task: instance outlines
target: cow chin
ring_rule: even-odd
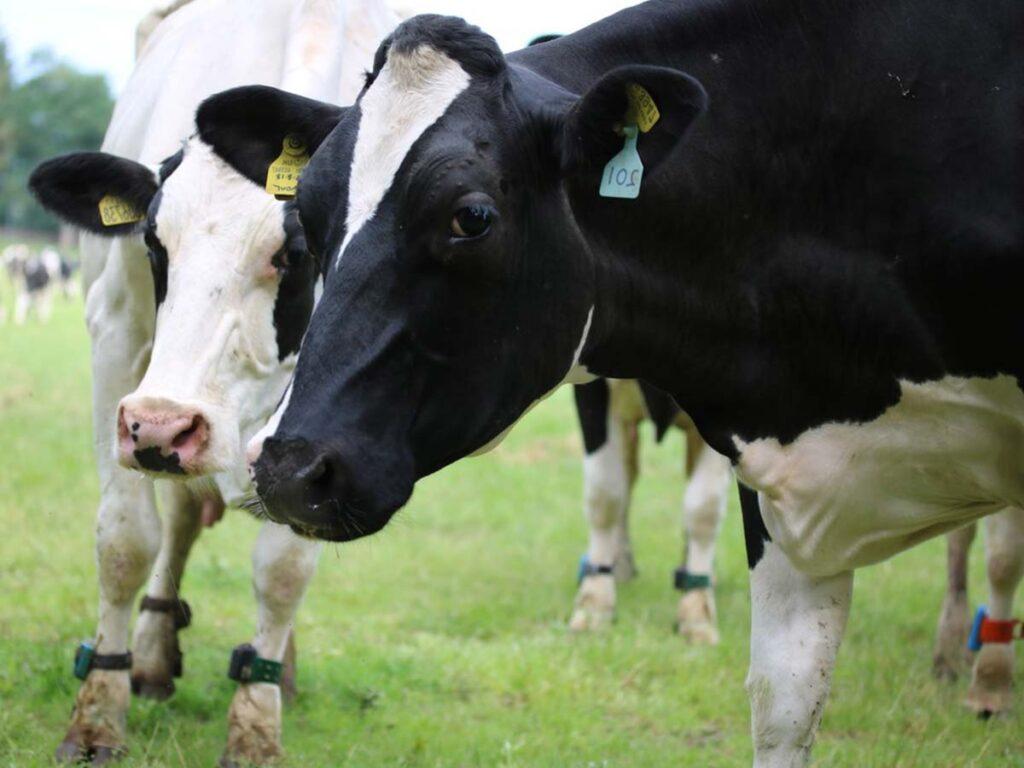
[[[290,527],[300,536],[339,542],[368,536],[381,530],[408,499],[412,490],[412,479],[400,479],[405,473],[393,467],[383,469],[379,467],[365,472],[358,471],[333,448],[312,444],[301,439],[272,437],[264,441],[259,456],[250,468],[257,495],[247,506],[253,512]]]

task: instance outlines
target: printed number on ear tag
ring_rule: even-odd
[[[599,194],[603,197],[625,199],[635,199],[639,196],[643,172],[643,165],[636,148],[638,129],[636,125],[628,125],[624,127],[625,141],[623,149],[612,158],[604,168]]]
[[[134,223],[142,220],[145,214],[137,209],[128,201],[122,198],[108,194],[99,201],[98,208],[102,224],[107,227]]]
[[[629,105],[625,122],[629,124],[636,124],[643,133],[649,132],[660,119],[660,113],[652,97],[646,89],[636,83],[629,83],[626,88]]]
[[[284,138],[282,152],[274,162],[268,168],[266,183],[265,187],[267,192],[277,197],[290,198],[296,195],[300,174],[310,159],[305,145],[297,136],[289,135]]]

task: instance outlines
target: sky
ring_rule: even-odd
[[[28,56],[32,50],[45,46],[86,71],[106,73],[116,94],[128,78],[133,64],[135,24],[155,3],[151,0],[0,0],[0,33],[7,39],[15,64],[16,76],[25,73]],[[462,16],[494,36],[504,50],[513,50],[523,46],[536,35],[555,32],[569,32],[634,3],[620,0],[387,0],[392,6],[408,13],[431,12]]]

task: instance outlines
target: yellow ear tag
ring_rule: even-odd
[[[107,194],[99,202],[98,207],[102,224],[106,227],[135,223],[145,218],[145,213],[138,210],[128,201],[115,195]]]
[[[647,90],[635,83],[629,83],[626,87],[629,104],[629,108],[625,120],[625,124],[634,124],[638,126],[641,132],[645,133],[650,131],[660,118],[660,113],[653,99]]]
[[[297,191],[298,182],[301,172],[310,160],[305,144],[297,136],[289,135],[284,138],[282,152],[274,162],[268,168],[265,188],[267,192],[277,197],[294,197]]]

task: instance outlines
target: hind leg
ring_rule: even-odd
[[[955,680],[969,662],[971,655],[967,648],[970,620],[967,590],[970,547],[976,535],[977,523],[972,523],[947,535],[947,589],[939,618],[933,657],[933,673],[940,679]]]
[[[691,643],[714,645],[719,642],[713,587],[713,573],[715,545],[727,505],[728,494],[732,484],[732,474],[729,460],[712,450],[697,436],[694,430],[688,441],[690,453],[696,453],[688,462],[692,467],[683,502],[683,517],[685,540],[685,557],[683,567],[677,572],[676,586],[682,593],[677,606],[677,632]]]
[[[254,589],[258,603],[258,631],[252,644],[260,658],[283,663],[292,639],[294,618],[309,581],[314,573],[321,545],[317,542],[299,537],[286,526],[265,522],[262,528],[253,553]],[[281,706],[282,692],[280,686],[265,681],[239,684],[229,709],[227,746],[221,761],[222,766],[262,765],[273,761],[283,753],[281,742]]]
[[[180,599],[180,586],[187,558],[200,532],[202,502],[182,483],[160,483],[161,508],[164,522],[161,546],[138,618],[132,640],[133,660],[131,679],[133,692],[142,697],[162,700],[171,696],[175,689],[174,678],[182,675],[182,660],[177,633],[189,624],[190,612],[186,603]]]
[[[987,610],[991,619],[1006,620],[1013,618],[1013,604],[1016,591],[1024,572],[1024,509],[1008,508],[985,519],[985,548],[990,594]],[[984,644],[975,659],[972,681],[966,699],[967,705],[981,716],[988,716],[1008,711],[1011,707],[1014,664],[1014,649],[1012,644]]]

